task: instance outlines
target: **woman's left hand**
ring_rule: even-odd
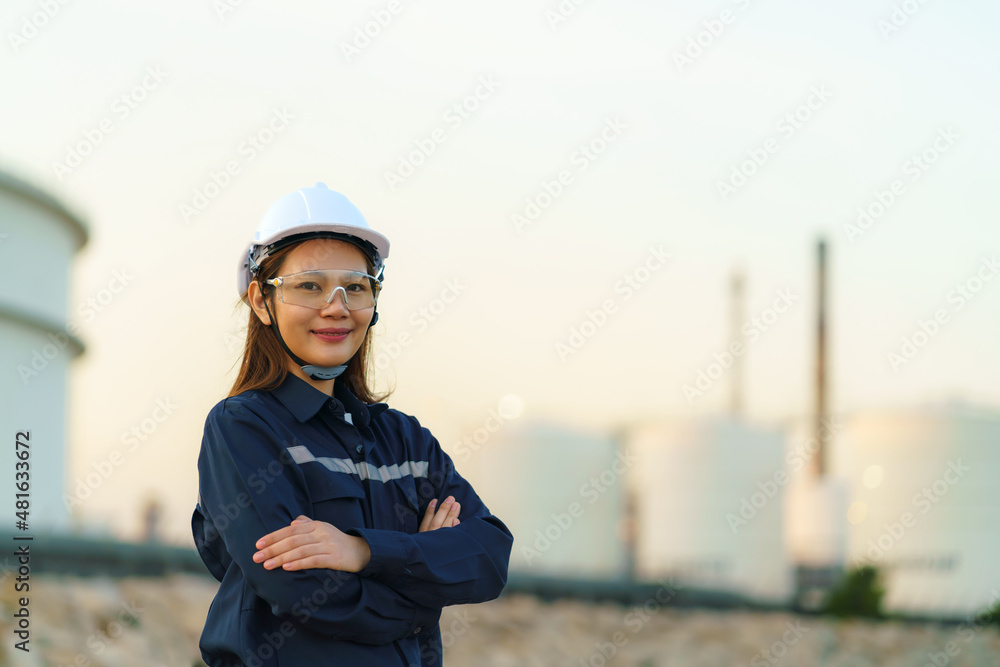
[[[285,570],[324,568],[357,573],[367,566],[371,554],[367,543],[362,537],[346,534],[330,524],[299,515],[290,525],[262,537],[255,545],[258,550],[252,558],[269,570],[280,566]]]

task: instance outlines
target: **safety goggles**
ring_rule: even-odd
[[[262,281],[276,287],[279,298],[285,303],[318,309],[322,309],[332,302],[338,291],[342,293],[346,307],[350,310],[366,309],[375,305],[382,286],[378,279],[366,273],[351,270],[330,269],[307,271]]]

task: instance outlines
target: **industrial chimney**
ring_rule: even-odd
[[[731,341],[741,341],[741,327],[744,321],[743,300],[744,277],[742,269],[735,269],[731,277],[730,323],[732,330]],[[730,377],[731,381],[730,388],[730,402],[729,411],[732,419],[737,420],[742,417],[743,405],[742,389],[743,367],[743,354],[733,359]]]
[[[826,474],[826,460],[828,451],[827,432],[824,426],[827,415],[826,330],[827,307],[826,298],[826,240],[820,237],[817,247],[817,273],[816,284],[817,320],[815,394],[814,434],[819,447],[813,455],[811,462],[813,476],[818,480]]]

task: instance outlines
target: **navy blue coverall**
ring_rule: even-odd
[[[432,435],[416,418],[382,403],[364,404],[337,378],[332,398],[292,373],[273,391],[250,390],[216,403],[207,416],[199,459],[199,500],[192,517],[193,537],[202,560],[220,583],[198,645],[208,666],[442,666],[440,612],[445,605],[485,602],[499,596],[505,585],[513,538],[507,527],[489,511]],[[371,551],[370,563],[358,573],[315,568],[295,571],[269,570],[252,560],[258,538],[285,527],[300,514],[366,539]],[[441,503],[450,494],[461,504],[460,525],[419,533],[417,529],[431,498]]]

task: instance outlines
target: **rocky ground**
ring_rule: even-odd
[[[627,666],[796,666],[963,667],[1000,665],[1000,634],[995,626],[981,629],[895,622],[843,621],[782,613],[717,612],[666,608],[651,600],[645,605],[627,606],[566,601],[544,602],[525,595],[508,595],[489,603],[445,608],[441,624],[446,666]],[[128,578],[87,578],[32,575],[29,606],[31,651],[27,653],[14,648],[18,605],[11,577],[0,583],[1,629],[0,664],[21,666],[128,667],[190,667],[202,665],[196,645],[216,584],[211,580],[190,575],[156,579]]]

